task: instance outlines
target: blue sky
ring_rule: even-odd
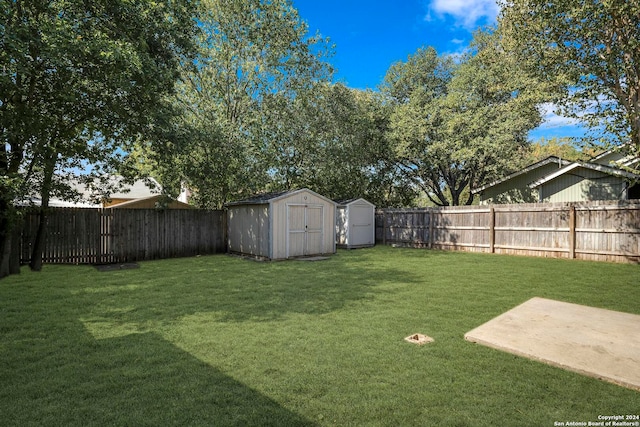
[[[461,53],[471,40],[473,31],[481,27],[495,22],[499,10],[494,0],[296,0],[292,0],[301,17],[308,23],[311,35],[318,32],[335,43],[334,55],[330,62],[336,69],[336,79],[353,88],[363,89],[368,88],[375,89],[382,80],[388,68],[395,62],[404,60],[422,46],[433,46],[440,54],[452,54]],[[530,133],[530,139],[537,140],[543,137],[582,136],[585,130],[561,117],[557,116],[547,107],[545,117],[545,123]]]

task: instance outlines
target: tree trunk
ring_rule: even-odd
[[[7,185],[4,177],[9,175],[8,154],[6,144],[3,142],[0,146],[0,174],[3,178],[0,182],[0,278],[10,275],[9,260],[11,248],[11,229],[10,225],[12,196],[12,192],[9,185]]]
[[[12,235],[10,252],[9,267],[9,274],[20,274],[20,264],[21,258],[20,247],[20,243],[23,227],[23,221],[21,217],[18,223],[14,225]]]
[[[50,195],[56,156],[54,156],[48,160],[45,166],[44,173],[43,182],[41,190],[41,203],[38,228],[34,243],[29,266],[34,271],[41,271],[42,267],[42,256],[46,241],[46,229]]]
[[[10,201],[6,199],[5,194],[0,195],[0,278],[5,277],[11,274],[10,268],[11,246],[11,239],[12,229],[11,218],[12,214],[11,210]]]
[[[42,267],[42,255],[46,239],[46,230],[48,203],[46,207],[43,199],[39,212],[39,223],[33,247],[29,265],[32,271],[41,271]]]
[[[11,274],[10,264],[11,244],[11,239],[3,233],[0,237],[0,278],[6,277]]]
[[[20,265],[19,242],[22,224],[14,221],[15,217],[14,213],[4,210],[1,214],[3,219],[0,219],[0,279],[11,274],[20,274]]]

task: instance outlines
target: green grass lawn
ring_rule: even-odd
[[[340,251],[327,261],[261,263],[223,255],[140,263],[140,269],[100,272],[91,267],[46,266],[41,273],[24,272],[0,281],[0,424],[20,426],[209,425],[472,426],[498,425],[553,426],[555,421],[598,421],[598,415],[637,414],[640,410],[640,393],[465,341],[463,334],[534,296],[640,314],[640,266],[533,258],[377,247],[352,251]],[[402,338],[416,332],[430,335],[436,341],[423,347],[407,343]]]

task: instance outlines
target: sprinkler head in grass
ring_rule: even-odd
[[[434,339],[428,336],[422,334],[416,333],[405,338],[405,341],[416,344],[421,345],[435,341],[434,340]]]

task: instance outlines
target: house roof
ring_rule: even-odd
[[[123,209],[138,205],[142,202],[150,201],[154,200],[157,202],[161,200],[164,196],[160,194],[155,194],[155,195],[133,199],[120,203],[107,206],[106,209]],[[178,205],[191,210],[194,206],[173,199],[169,199],[168,204],[173,205]]]
[[[49,207],[64,208],[100,208],[102,205],[88,202],[76,201],[71,201],[63,200],[55,197],[51,197],[49,201]],[[18,206],[41,206],[42,202],[41,197],[31,197],[25,199],[19,200],[14,203]]]
[[[640,163],[640,158],[636,155],[632,154],[634,150],[630,150],[626,153],[624,149],[625,147],[629,147],[632,145],[630,143],[626,143],[621,146],[609,149],[593,157],[589,162],[602,164],[607,165],[610,163],[614,163],[621,166],[627,167],[631,167],[635,164]],[[607,157],[613,158],[607,163],[603,162],[607,159]]]
[[[150,197],[159,194],[162,188],[158,182],[150,177],[145,180],[141,179],[135,180],[132,185],[122,184],[125,188],[123,190],[115,192],[110,195],[110,198],[124,198],[137,199],[145,197]],[[119,183],[125,179],[121,177],[116,177],[119,181]]]
[[[302,188],[302,189],[286,191],[274,192],[263,193],[251,196],[245,199],[240,200],[228,203],[227,206],[232,206],[250,204],[267,204],[304,191],[309,192],[313,194],[318,197],[335,204],[335,202],[325,197],[306,188]]]
[[[560,167],[569,165],[572,163],[565,159],[555,156],[550,156],[542,160],[532,164],[526,167],[507,176],[478,188],[472,189],[472,194],[476,194],[481,192],[491,187],[495,186],[512,179],[518,176],[522,175],[546,165],[553,163],[557,163]]]
[[[103,177],[104,182],[116,191],[109,194],[108,200],[118,199],[135,200],[159,196],[162,188],[158,182],[153,178],[139,179],[130,184],[125,183],[125,178],[117,175],[112,175]],[[85,183],[78,177],[72,177],[65,180],[67,185],[78,194],[77,200],[73,201],[69,200],[64,200],[58,197],[51,197],[49,204],[50,207],[67,207],[98,208],[102,206],[103,197],[98,190]],[[39,197],[35,196],[30,198],[15,202],[20,205],[30,205],[41,206],[41,201]]]
[[[116,175],[109,175],[100,179],[107,186],[115,191],[109,193],[109,199],[136,199],[154,196],[160,194],[162,187],[156,180],[150,177],[143,179],[138,179],[130,184],[126,183],[124,177]],[[93,201],[102,199],[102,195],[100,191],[99,184],[95,184],[97,188],[92,188],[92,185],[81,182],[80,178],[76,177],[68,180],[67,183],[72,189],[79,193],[83,200]]]
[[[529,184],[529,188],[535,188],[548,182],[575,169],[580,168],[588,169],[598,171],[610,175],[637,180],[640,179],[640,175],[635,174],[621,169],[596,163],[582,162],[576,162],[568,165],[551,174],[541,178]]]

